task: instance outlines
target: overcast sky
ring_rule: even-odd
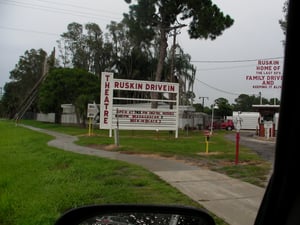
[[[235,21],[233,25],[214,41],[206,40],[190,40],[184,27],[177,36],[177,42],[186,53],[191,55],[191,59],[197,70],[194,91],[196,95],[195,102],[202,103],[203,96],[205,106],[212,104],[214,100],[220,97],[227,98],[231,104],[242,93],[250,95],[261,95],[266,98],[280,98],[281,88],[282,66],[284,51],[282,43],[284,36],[278,21],[285,17],[282,11],[285,0],[245,0],[241,1],[233,0],[212,0],[225,14],[230,15]],[[122,0],[87,0],[83,1],[75,0],[0,0],[0,88],[9,80],[9,72],[14,69],[19,60],[20,56],[23,56],[26,50],[43,48],[49,55],[53,48],[57,48],[57,41],[62,33],[67,31],[67,24],[74,22],[85,24],[91,22],[98,24],[105,33],[106,27],[112,20],[118,22],[122,19],[122,13],[128,12],[128,5]],[[256,70],[260,59],[267,59],[273,63],[272,69],[260,71]]]

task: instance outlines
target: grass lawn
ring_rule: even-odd
[[[52,225],[61,214],[71,208],[88,204],[117,203],[149,203],[187,205],[202,207],[197,203],[193,201],[159,178],[141,167],[123,162],[111,160],[64,151],[47,146],[47,142],[53,137],[18,126],[12,121],[0,120],[0,224],[7,225]],[[145,134],[127,132],[126,134],[121,134],[121,139],[120,151],[137,151],[139,144],[141,153],[151,153],[151,147],[155,148],[154,153],[166,155],[177,155],[187,157],[195,156],[209,160],[216,160],[220,157],[201,156],[197,154],[201,149],[201,135],[196,138],[188,136],[176,140],[167,134],[158,137],[152,134],[152,141],[148,139],[150,134]],[[29,121],[23,121],[32,125],[80,136],[79,144],[86,145],[111,145],[113,140],[107,136],[107,132],[95,131],[95,135],[91,136],[86,135],[87,130],[74,127],[67,127],[51,124],[46,124]],[[221,220],[215,217],[217,224],[227,224]],[[186,144],[187,140],[198,142],[193,144]],[[212,143],[211,151],[218,151]],[[160,151],[162,143],[167,146]],[[253,156],[255,160],[259,160]]]
[[[201,167],[205,167],[217,172],[223,173],[232,177],[240,179],[258,186],[264,187],[268,178],[269,172],[271,168],[271,163],[264,160],[258,155],[247,147],[239,145],[238,164],[235,163],[236,155],[236,143],[228,140],[223,135],[233,131],[219,130],[214,132],[213,135],[207,143],[202,131],[180,131],[178,139],[167,131],[164,132],[160,131],[159,134],[155,131],[119,131],[119,146],[113,149],[114,139],[108,136],[108,131],[104,132],[96,129],[93,136],[86,135],[87,131],[79,136],[79,140],[76,144],[103,149],[107,146],[109,149],[126,153],[149,154],[156,154],[165,157],[173,157],[186,160],[187,162],[195,164]]]
[[[259,156],[248,148],[241,146],[239,147],[238,164],[235,164],[236,150],[236,143],[223,138],[225,134],[232,131],[218,130],[214,132],[207,145],[202,131],[180,131],[177,139],[174,133],[171,134],[167,131],[129,131],[119,130],[119,147],[114,146],[114,137],[109,137],[109,130],[100,130],[95,127],[91,132],[86,128],[81,128],[31,121],[24,120],[23,123],[34,126],[78,136],[79,140],[76,144],[102,149],[107,149],[126,153],[149,154],[154,154],[165,157],[175,157],[179,159],[183,159],[191,163],[234,177],[261,187],[265,186],[271,167],[271,163],[264,160]]]

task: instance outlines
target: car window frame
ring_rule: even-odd
[[[300,157],[299,150],[297,146],[298,132],[298,127],[292,122],[292,118],[298,118],[298,113],[292,100],[298,96],[298,80],[295,71],[297,71],[298,64],[296,60],[299,47],[299,40],[297,32],[296,24],[299,19],[299,2],[293,0],[289,0],[288,5],[287,24],[287,28],[285,44],[283,76],[281,98],[280,108],[279,110],[278,131],[276,139],[275,153],[274,168],[259,209],[254,225],[279,224],[283,224],[290,225],[299,224],[300,206],[300,185],[298,180],[299,172],[299,166],[298,166]]]

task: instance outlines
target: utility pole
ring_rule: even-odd
[[[39,88],[44,80],[45,80],[48,74],[49,68],[49,64],[48,60],[53,61],[50,63],[54,65],[55,57],[55,49],[53,49],[50,59],[49,59],[46,54],[43,64],[43,70],[40,78],[35,84],[30,91],[27,96],[24,96],[24,98],[22,102],[21,102],[19,106],[16,114],[15,114],[14,118],[17,124],[19,123],[17,122],[21,119],[33,102],[37,97],[39,89]]]
[[[170,82],[174,82],[174,64],[175,58],[176,42],[176,35],[181,33],[176,31],[178,30],[177,29],[181,28],[187,25],[183,24],[180,24],[182,25],[175,26],[170,28],[170,32],[171,30],[175,31],[169,36],[173,36],[172,53],[171,60],[170,77]],[[174,100],[174,94],[172,93],[169,94],[169,99],[172,100]],[[173,109],[173,102],[170,102],[170,109]],[[179,95],[178,97],[180,97]]]
[[[19,121],[23,116],[36,98],[38,94],[38,89],[40,85],[46,77],[46,76],[48,72],[47,60],[47,56],[46,54],[43,65],[43,70],[42,74],[40,78],[35,84],[27,96],[25,96],[23,100],[19,106],[18,110],[14,117],[17,125]]]
[[[260,101],[260,105],[262,105],[262,94],[263,93],[259,92]]]
[[[202,112],[204,112],[204,103],[205,99],[209,100],[209,97],[199,97],[199,99],[202,99],[202,106],[203,108]],[[203,126],[205,129],[206,125],[206,121],[207,120],[203,119]]]
[[[205,99],[209,100],[209,97],[199,97],[199,99],[202,99],[202,103],[203,111],[204,113],[204,101]]]
[[[3,89],[4,88],[0,87],[0,100],[1,100],[3,93],[2,91]]]

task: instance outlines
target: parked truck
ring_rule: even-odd
[[[235,128],[234,123],[232,119],[224,119],[226,120],[222,120],[220,126],[221,129],[224,129],[229,130],[229,131],[234,129]]]
[[[235,128],[234,123],[232,119],[223,119],[221,120],[215,120],[213,123],[213,127],[214,131],[216,129],[222,129],[229,130],[229,131],[234,129]],[[206,129],[210,130],[211,128],[211,122],[207,125]]]
[[[240,129],[243,130],[254,130],[258,129],[259,125],[259,119],[260,115],[259,112],[242,112],[234,111],[232,117],[227,117],[230,118],[234,123],[236,128],[237,121],[240,121]]]

